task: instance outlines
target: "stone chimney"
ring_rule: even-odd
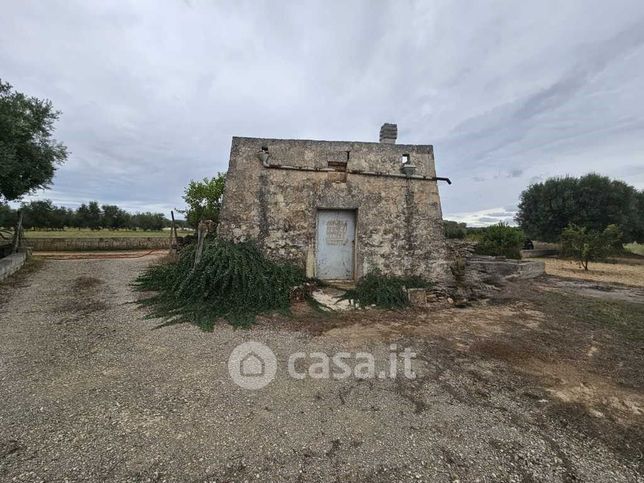
[[[397,137],[397,124],[384,123],[380,130],[380,143],[391,144],[395,144]]]

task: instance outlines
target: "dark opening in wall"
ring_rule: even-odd
[[[336,171],[341,172],[346,172],[347,168],[347,162],[345,161],[329,161],[328,164],[328,168],[332,168]]]
[[[335,183],[345,183],[347,179],[347,165],[349,157],[349,152],[347,151],[347,155],[346,160],[338,159],[328,161],[327,166],[334,170],[328,174],[328,179]]]

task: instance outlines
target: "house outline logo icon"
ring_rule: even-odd
[[[277,371],[277,361],[275,355],[269,347],[259,342],[251,341],[236,346],[229,356],[228,364],[228,368],[231,379],[239,386],[246,389],[255,390],[263,388],[273,380]]]
[[[240,371],[241,375],[245,377],[262,376],[265,369],[263,360],[259,356],[252,352],[244,357],[241,361],[240,367]]]

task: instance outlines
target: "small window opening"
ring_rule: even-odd
[[[403,166],[410,163],[410,155],[408,154],[403,154],[401,157],[401,163]]]
[[[267,146],[262,146],[261,149],[263,152],[268,153],[268,151],[269,151]]]
[[[329,161],[328,164],[328,168],[332,168],[336,171],[341,172],[346,172],[347,168],[347,162],[345,161]]]

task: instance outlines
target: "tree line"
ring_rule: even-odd
[[[601,233],[610,225],[614,225],[620,230],[622,243],[644,242],[644,192],[618,180],[592,173],[581,177],[561,177],[551,178],[543,182],[530,185],[521,195],[516,220],[527,236],[533,239],[549,242],[559,242],[564,230],[571,226],[583,228],[588,232]]]
[[[618,180],[613,179],[593,173],[577,178],[568,176],[551,178],[543,182],[530,185],[521,195],[516,220],[519,226],[513,227],[501,224],[484,228],[471,228],[462,223],[444,220],[444,230],[446,238],[469,239],[477,240],[480,254],[501,255],[517,258],[522,244],[526,246],[533,245],[529,239],[548,242],[560,242],[562,255],[577,259],[586,271],[589,262],[603,259],[613,254],[623,253],[625,243],[644,243],[644,192]]]
[[[617,227],[623,243],[639,242],[644,244],[644,192],[619,180],[615,180],[593,173],[578,178],[569,176],[550,178],[543,182],[532,184],[522,192],[515,220],[528,238],[545,242],[559,242],[564,231],[571,226],[581,228],[588,232],[601,233],[612,225]],[[463,238],[486,229],[467,227],[465,223],[444,220],[445,237],[450,238]]]
[[[23,216],[23,227],[27,229],[60,230],[67,228],[88,229],[96,230],[105,229],[136,229],[148,231],[160,230],[169,226],[171,222],[161,213],[144,212],[130,213],[116,205],[100,204],[96,201],[81,204],[78,208],[74,209],[54,205],[51,200],[40,200],[22,204],[20,210]],[[12,208],[7,204],[0,204],[0,227],[10,228],[16,225],[18,218],[18,210]],[[178,220],[177,225],[182,226],[184,221]]]

